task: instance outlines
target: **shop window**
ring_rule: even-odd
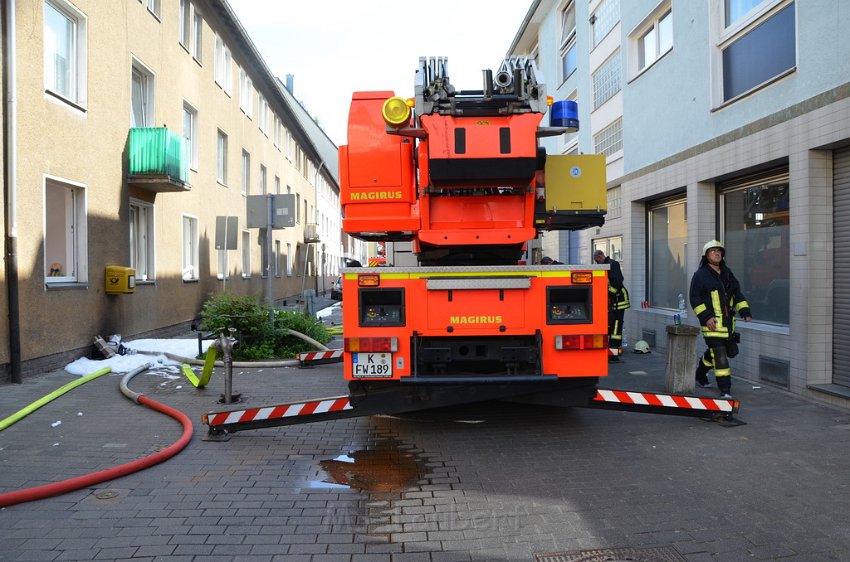
[[[767,176],[760,176],[722,184],[721,188],[722,216],[722,241],[726,247],[726,261],[738,279],[751,307],[753,318],[761,322],[785,325],[789,324],[790,286],[790,230],[789,187],[787,170]]]
[[[687,207],[684,197],[656,202],[649,206],[647,211],[648,215],[649,242],[647,250],[648,272],[648,300],[651,307],[678,309],[678,294],[683,294],[686,299],[689,292],[687,232]]]

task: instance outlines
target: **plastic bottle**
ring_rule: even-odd
[[[678,314],[674,315],[674,320],[677,325],[681,324],[685,313],[686,307],[685,301],[683,293],[679,292],[678,295]]]

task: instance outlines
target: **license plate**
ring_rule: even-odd
[[[388,378],[392,377],[392,353],[352,353],[353,373],[353,377],[371,377]]]

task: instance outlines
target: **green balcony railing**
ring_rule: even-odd
[[[184,190],[188,181],[189,172],[187,146],[183,138],[166,128],[131,128],[129,134],[129,175],[133,181],[145,176],[147,182],[154,178],[159,178],[159,181],[174,185],[173,189],[167,190]]]

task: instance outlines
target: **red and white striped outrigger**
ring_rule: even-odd
[[[340,363],[343,359],[343,352],[342,348],[337,350],[333,350],[299,353],[298,358],[302,367],[313,365],[332,363]]]
[[[362,395],[340,396],[269,406],[210,413],[203,416],[203,423],[209,427],[207,440],[226,440],[231,433],[247,430],[381,414],[390,414],[493,399],[510,399],[521,398],[525,402],[535,403],[533,388],[539,393],[540,387],[530,387],[527,395],[498,386],[479,387],[470,399],[457,389],[434,389],[434,394],[420,401],[412,401],[402,387],[373,389]],[[736,400],[682,395],[597,388],[587,403],[575,403],[567,405],[591,408],[700,417],[740,425],[731,416],[739,410],[740,403]],[[548,403],[549,394],[544,392],[545,398],[538,403]]]

